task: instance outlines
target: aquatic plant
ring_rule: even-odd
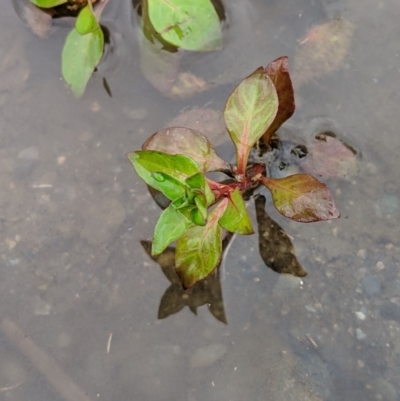
[[[218,49],[222,44],[222,35],[219,18],[210,0],[143,0],[142,5],[145,23],[143,28],[144,32],[154,32],[163,40],[177,48],[194,51],[206,51]],[[29,0],[36,6],[57,15],[57,8],[63,7],[63,12],[73,15],[78,12],[74,28],[69,33],[64,44],[62,52],[62,75],[74,94],[79,98],[84,92],[87,84],[93,72],[102,59],[104,48],[104,35],[100,22],[102,12],[109,0]]]
[[[157,255],[163,252],[172,242],[176,241],[175,261],[176,271],[186,289],[206,277],[217,267],[222,255],[223,231],[247,235],[254,232],[243,196],[250,194],[261,184],[270,190],[275,207],[282,215],[299,222],[311,222],[338,218],[339,214],[328,188],[325,184],[308,174],[297,174],[281,178],[271,178],[265,163],[248,163],[250,151],[260,141],[268,145],[272,135],[294,112],[295,108],[293,88],[289,74],[287,57],[281,57],[264,67],[260,67],[239,83],[228,98],[224,110],[224,118],[228,132],[236,150],[236,165],[232,165],[219,157],[206,137],[198,131],[183,127],[166,128],[155,133],[143,144],[142,149],[128,154],[129,159],[137,173],[149,186],[163,193],[171,202],[161,215],[156,225],[152,242],[151,255]],[[210,172],[221,172],[226,174],[228,181],[218,182],[206,176]]]

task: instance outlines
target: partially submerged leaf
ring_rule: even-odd
[[[238,174],[243,175],[245,172],[248,156],[251,149],[273,122],[278,109],[278,97],[274,85],[271,80],[265,72],[263,67],[260,67],[249,76],[239,83],[227,100],[224,110],[224,117],[230,135],[235,145],[238,169]]]
[[[199,51],[215,50],[222,45],[222,34],[218,16],[210,0],[147,0],[148,4],[148,14],[151,22],[157,32],[168,42],[180,48],[188,50]]]
[[[181,127],[171,127],[159,131],[154,134],[143,144],[142,149],[147,150],[155,150],[173,155],[180,154],[186,155],[195,160],[202,172],[208,172],[212,171],[225,170],[230,168],[229,164],[218,156],[211,144],[206,137],[199,132],[193,129]]]
[[[267,178],[263,178],[262,182],[271,192],[274,205],[281,214],[293,220],[301,222],[311,222],[338,218],[341,215],[336,207],[333,199],[327,186],[310,175],[304,174],[298,174],[278,179]]]
[[[229,231],[234,232],[240,234],[246,235],[254,233],[250,218],[248,213],[242,195],[237,187],[230,195],[227,199],[228,199],[228,204],[226,209],[219,221],[220,226]]]
[[[67,3],[68,0],[30,0],[31,2],[32,3],[37,6],[43,8],[50,8],[55,7],[62,4]]]
[[[78,33],[82,35],[85,35],[89,33],[93,32],[100,27],[98,21],[93,13],[93,9],[90,2],[80,11],[76,20],[75,27]]]
[[[200,172],[200,170],[196,162],[189,157],[181,154],[177,155],[173,155],[156,151],[146,150],[133,152],[127,155],[130,161],[140,177],[149,185],[156,189],[161,190],[158,182],[152,173],[156,173],[161,172],[171,176],[181,182],[183,182],[189,177]]]
[[[153,239],[152,248],[152,255],[157,255],[164,251],[169,244],[175,241],[184,234],[184,233],[193,223],[171,205],[162,212],[162,213],[156,225]]]
[[[306,157],[302,158],[299,163],[301,168],[306,172],[310,174],[326,177],[347,177],[355,173],[358,168],[358,163],[355,151],[344,143],[339,139],[331,135],[320,133],[307,142],[308,153]]]
[[[288,58],[285,56],[279,58],[268,64],[265,68],[265,72],[271,79],[277,92],[279,105],[277,113],[274,120],[263,135],[263,140],[267,145],[272,135],[282,124],[292,116],[295,110],[295,101],[293,88],[288,69]]]
[[[102,29],[98,28],[93,32],[83,35],[79,34],[76,28],[72,30],[67,37],[62,53],[62,74],[65,80],[70,86],[73,93],[79,98],[84,92],[87,84],[95,68],[101,60],[104,46],[104,35]]]
[[[177,273],[185,288],[188,288],[200,280],[208,276],[217,266],[220,260],[222,253],[222,229],[218,223],[227,206],[228,202],[225,197],[209,214],[207,223],[204,227],[199,226],[195,226],[188,229],[178,240],[176,250],[176,267]]]
[[[305,36],[301,41],[294,60],[294,66],[293,81],[296,86],[300,86],[302,84],[321,77],[341,67],[349,51],[354,29],[353,22],[341,17],[321,25],[316,26],[309,30]]]
[[[303,277],[308,275],[297,260],[292,242],[288,235],[284,231],[274,220],[272,220],[265,210],[266,198],[260,194],[255,197],[255,203],[259,237],[259,249],[260,255],[266,265],[277,273],[284,274],[290,274],[299,277]]]

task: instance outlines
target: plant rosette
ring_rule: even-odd
[[[163,252],[171,242],[176,241],[175,267],[183,286],[187,288],[208,276],[218,265],[221,259],[223,230],[244,235],[252,234],[254,230],[242,195],[262,185],[269,189],[275,207],[282,215],[299,222],[312,222],[339,218],[339,212],[327,186],[309,174],[297,174],[278,179],[270,177],[264,163],[248,164],[249,153],[259,140],[268,143],[272,135],[294,112],[295,108],[293,88],[289,74],[287,57],[281,57],[264,67],[260,67],[239,83],[227,100],[224,110],[224,118],[228,132],[236,150],[236,165],[232,165],[219,157],[206,137],[194,129],[179,127],[166,128],[155,133],[146,141],[141,150],[129,153],[128,158],[139,176],[151,187],[163,193],[171,202],[161,215],[156,225],[152,243],[152,256]],[[230,183],[215,182],[206,176],[210,172],[222,172],[232,179]]]

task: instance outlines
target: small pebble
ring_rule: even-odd
[[[366,315],[362,312],[360,311],[356,311],[355,313],[357,318],[361,320],[365,320],[366,319]]]
[[[366,337],[366,333],[365,333],[359,328],[357,328],[356,331],[356,336],[359,341],[360,339],[360,341],[365,339]]]

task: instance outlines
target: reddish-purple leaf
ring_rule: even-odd
[[[288,69],[288,57],[284,56],[269,63],[265,68],[265,72],[271,79],[277,92],[279,103],[278,110],[274,120],[267,130],[263,135],[263,139],[264,143],[268,143],[273,133],[287,120],[292,116],[295,110],[295,101],[293,88]]]
[[[240,82],[229,97],[224,109],[224,117],[230,136],[236,147],[237,167],[237,171],[238,175],[244,175],[250,150],[266,131],[275,118],[278,108],[278,96],[276,92],[275,87],[271,80],[265,72],[263,67],[260,67],[249,76]]]
[[[178,154],[183,154],[192,158],[199,166],[202,172],[216,171],[230,169],[230,165],[218,156],[208,139],[198,131],[189,128],[179,127],[171,127],[159,131],[154,134],[143,144],[142,149],[145,150],[155,150],[173,155]]]
[[[271,192],[274,204],[278,211],[283,215],[293,220],[301,222],[310,222],[334,219],[340,217],[340,213],[336,207],[333,199],[327,186],[310,175],[304,174],[298,174],[279,179],[263,178],[262,182]]]
[[[338,139],[332,136],[323,133],[315,136],[312,140],[308,141],[306,145],[308,150],[307,156],[300,161],[300,167],[306,172],[310,174],[323,176],[324,177],[346,177],[355,173],[358,168],[358,163],[355,151]]]
[[[222,229],[218,223],[218,221],[225,211],[228,204],[227,198],[224,198],[209,214],[206,226],[195,226],[189,229],[178,239],[176,249],[176,271],[185,288],[189,288],[197,282],[208,276],[215,269],[219,262],[222,254]]]

